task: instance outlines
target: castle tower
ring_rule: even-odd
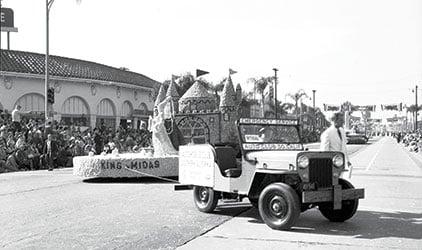
[[[174,108],[174,112],[177,113],[179,112],[179,102],[180,97],[177,91],[175,82],[173,81],[172,80],[167,90],[166,97],[172,97],[173,106]]]
[[[222,92],[221,97],[219,109],[220,109],[222,117],[221,121],[222,123],[221,138],[222,142],[227,143],[234,143],[238,140],[236,131],[236,127],[235,123],[238,118],[238,112],[237,95],[234,88],[231,77],[230,75],[227,79]]]
[[[214,111],[216,108],[216,104],[214,95],[210,94],[202,84],[196,81],[186,92],[179,100],[179,112],[184,113],[203,112]]]
[[[238,83],[236,87],[236,97],[237,103],[236,103],[238,107],[241,103],[242,99],[242,89],[240,84]]]
[[[165,99],[166,95],[164,84],[161,84],[156,100],[154,106],[155,107]]]

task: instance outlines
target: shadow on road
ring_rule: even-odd
[[[100,184],[121,183],[132,183],[151,184],[175,184],[175,182],[177,182],[178,177],[166,177],[167,180],[150,177],[139,177],[135,178],[95,178],[83,180],[83,182],[88,183]]]
[[[353,218],[348,221],[341,223],[330,222],[321,215],[317,209],[313,209],[302,214],[290,232],[330,235],[351,236],[356,238],[369,239],[385,238],[392,237],[414,239],[422,239],[422,213],[396,212],[392,213],[388,212],[368,211],[358,211]],[[249,223],[264,223],[261,219],[257,209],[251,209],[247,212],[239,216],[250,217]]]

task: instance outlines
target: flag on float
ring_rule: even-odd
[[[238,72],[230,68],[229,69],[229,75],[232,75],[237,73]]]
[[[174,82],[181,77],[177,75],[173,75],[171,76],[172,82]]]
[[[208,74],[209,72],[203,70],[197,69],[196,70],[196,77],[197,77]]]

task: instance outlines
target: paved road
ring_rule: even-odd
[[[205,232],[250,208],[248,204],[232,208],[228,206],[222,207],[216,214],[206,214],[198,212],[193,204],[191,192],[173,192],[173,184],[160,182],[148,181],[130,183],[126,182],[108,182],[86,183],[73,176],[71,169],[64,169],[51,172],[44,171],[12,173],[0,175],[0,248],[17,249],[27,248],[34,249],[112,249],[117,248],[121,249],[174,248]]]
[[[381,153],[377,156],[368,170],[365,161],[359,162],[360,157],[353,157],[356,169],[355,184],[367,188],[367,199],[363,201],[358,214],[350,223],[334,225],[323,220],[317,211],[309,211],[300,218],[297,231],[283,232],[270,230],[261,222],[257,213],[247,202],[237,206],[223,204],[215,214],[206,214],[198,212],[193,204],[191,191],[173,192],[173,184],[148,180],[140,182],[82,182],[79,178],[72,176],[71,168],[50,172],[44,171],[12,173],[0,175],[0,242],[0,248],[19,249],[25,248],[60,249],[66,248],[89,249],[104,248],[108,249],[119,248],[127,249],[170,248],[181,246],[190,249],[205,248],[253,246],[257,248],[277,246],[321,246],[325,248],[324,241],[319,242],[322,235],[329,244],[339,241],[340,247],[344,237],[355,244],[354,240],[365,241],[371,237],[376,240],[381,240],[386,236],[402,240],[408,245],[421,237],[420,225],[412,221],[420,221],[421,198],[413,199],[414,193],[420,186],[420,178],[410,177],[421,175],[413,166],[405,172],[394,173],[398,166],[382,169],[383,152],[390,147],[386,140],[366,146],[350,145],[348,150],[369,159],[379,148]],[[380,179],[390,185],[379,186],[379,175],[384,176]],[[380,207],[384,202],[386,205],[384,211]],[[395,155],[388,151],[386,155]],[[380,148],[383,144],[387,148]],[[403,182],[410,183],[404,186]]]
[[[190,242],[179,249],[294,249],[301,248],[324,249],[422,249],[422,164],[421,157],[408,152],[391,138],[385,137],[363,149],[358,149],[351,159],[354,164],[354,174],[351,180],[355,186],[365,188],[366,198],[361,200],[358,212],[352,219],[344,223],[333,223],[324,219],[316,209],[310,210],[301,215],[296,226],[290,231],[280,231],[272,230],[263,223],[256,209],[251,209]]]

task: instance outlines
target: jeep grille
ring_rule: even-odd
[[[330,158],[312,158],[310,159],[309,168],[309,181],[315,183],[318,188],[331,187],[332,185],[332,159]]]

